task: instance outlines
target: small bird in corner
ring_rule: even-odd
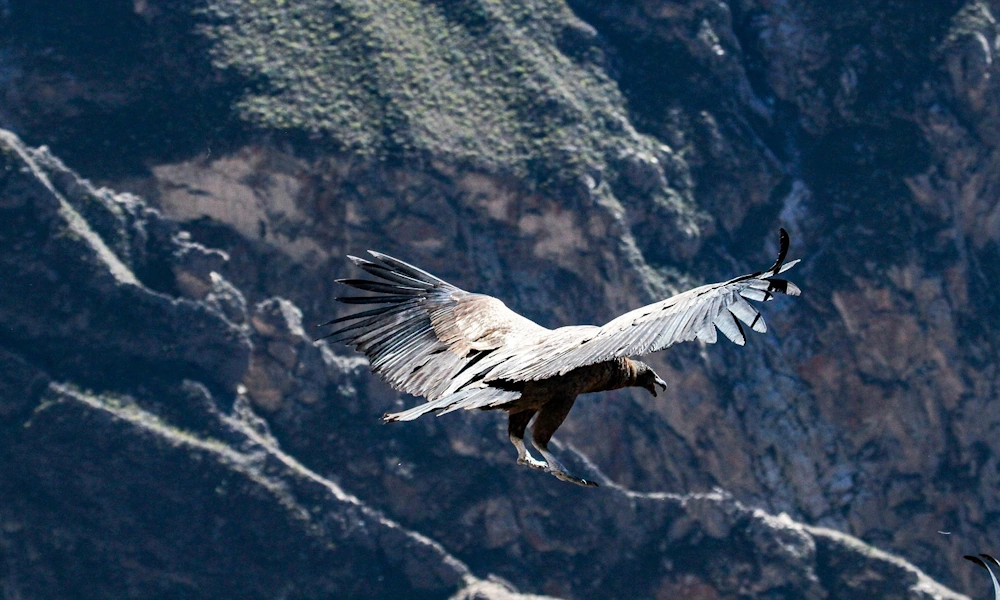
[[[458,409],[503,410],[509,412],[508,437],[518,451],[517,463],[550,473],[561,480],[592,488],[598,484],[572,475],[549,450],[549,440],[564,421],[579,394],[633,387],[645,388],[654,396],[667,385],[647,364],[634,358],[694,339],[714,344],[718,331],[740,346],[746,342],[743,324],[760,333],[767,331],[760,313],[746,300],[769,301],[777,294],[800,295],[798,286],[776,277],[800,261],[785,262],[789,242],[787,231],[780,229],[778,258],[770,269],[696,288],[624,314],[601,326],[570,326],[549,330],[516,313],[492,296],[467,292],[401,260],[370,250],[371,259],[348,256],[353,263],[377,279],[341,279],[336,282],[374,295],[338,297],[341,303],[378,306],[321,324],[341,326],[325,337],[344,342],[368,356],[372,370],[396,389],[428,400],[405,411],[383,415],[384,422],[409,421],[431,412],[441,415]],[[532,442],[543,460],[531,456],[522,438],[533,418]]]
[[[966,555],[962,557],[974,563],[988,571],[993,585],[994,595],[994,600],[1000,600],[1000,583],[988,564],[992,564],[996,567],[1000,568],[1000,562],[994,557],[990,555],[982,553],[978,556]]]

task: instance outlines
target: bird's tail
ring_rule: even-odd
[[[410,421],[430,412],[440,411],[438,416],[460,409],[469,410],[495,408],[518,399],[522,393],[515,391],[511,391],[487,386],[479,388],[467,389],[417,406],[407,410],[396,413],[386,413],[383,417],[383,422]]]

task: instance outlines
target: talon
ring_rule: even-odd
[[[548,472],[560,480],[576,484],[585,487],[599,487],[597,483],[592,481],[586,480],[569,474],[563,471],[548,470]]]

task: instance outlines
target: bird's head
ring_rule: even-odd
[[[642,361],[635,361],[637,368],[636,386],[646,388],[655,398],[657,395],[656,386],[660,387],[660,389],[665,390],[667,386],[665,381],[657,375],[651,367]]]

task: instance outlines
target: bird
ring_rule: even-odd
[[[1000,562],[994,557],[990,555],[981,553],[978,557],[970,555],[963,556],[963,558],[972,562],[985,569],[989,572],[993,586],[994,594],[994,600],[1000,600],[1000,582],[987,563],[990,563],[999,568],[1000,568]]]
[[[349,305],[376,305],[369,309],[330,320],[319,327],[338,325],[337,329],[319,339],[345,343],[368,357],[371,370],[395,389],[427,400],[404,411],[383,414],[383,422],[410,421],[429,413],[445,414],[459,409],[500,410],[508,412],[508,437],[518,452],[517,463],[548,473],[561,480],[592,488],[598,483],[571,474],[549,449],[550,439],[567,417],[578,395],[631,387],[643,388],[654,396],[668,385],[648,364],[636,358],[687,341],[717,342],[717,331],[738,345],[747,343],[743,324],[761,334],[767,330],[760,312],[746,300],[769,301],[779,294],[798,296],[801,290],[793,283],[776,277],[800,261],[784,261],[789,247],[789,233],[779,229],[779,254],[771,268],[721,282],[703,285],[621,315],[602,326],[582,325],[548,329],[517,313],[493,296],[468,292],[402,260],[369,249],[370,259],[347,255],[352,263],[376,279],[339,279],[335,282],[369,294],[358,296],[340,296],[335,299]],[[532,444],[542,457],[536,459],[525,446],[524,435],[533,418]]]

